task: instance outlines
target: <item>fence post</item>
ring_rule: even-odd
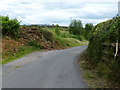
[[[118,39],[116,42],[116,49],[115,58],[117,56],[118,52],[118,45],[119,47],[118,43]]]

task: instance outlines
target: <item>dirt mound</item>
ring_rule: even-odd
[[[31,27],[26,26],[28,27],[25,26],[23,27],[21,27],[20,30],[20,39],[19,40],[20,42],[26,44],[27,46],[30,42],[35,41],[35,42],[40,44],[41,45],[46,49],[58,48],[58,46],[60,46],[58,42],[54,40],[52,33],[46,30],[42,29],[38,27],[33,27],[29,26]]]
[[[42,29],[38,27],[25,26],[21,26],[20,28],[20,32],[19,39],[15,39],[17,40],[11,38],[7,36],[3,37],[2,44],[3,54],[2,52],[3,60],[15,55],[15,54],[27,49],[30,49],[27,47],[36,47],[40,49],[44,48],[45,49],[47,50],[56,49],[62,48],[58,42],[54,40],[53,35],[52,33],[46,30]]]
[[[9,58],[9,55],[14,55],[15,53],[19,52],[19,47],[21,47],[25,45],[21,43],[12,39],[9,37],[4,37],[2,41],[2,52],[3,50],[2,55],[3,59]]]

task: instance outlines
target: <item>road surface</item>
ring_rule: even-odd
[[[28,63],[20,66],[13,69],[9,70],[10,67],[14,66],[14,64],[9,63],[3,66],[3,80],[2,78],[3,85],[2,83],[3,88],[86,88],[88,87],[84,80],[83,76],[78,64],[77,65],[77,60],[78,56],[81,52],[87,48],[87,46],[80,46],[82,47],[78,47],[62,50],[51,51],[51,53],[46,54],[41,57],[37,56],[38,57],[34,59],[36,60],[31,61]],[[29,56],[33,57],[35,57],[35,52],[32,56],[32,54]],[[8,70],[7,72],[5,71]],[[29,57],[28,59],[30,59]],[[27,58],[26,59],[27,61]]]

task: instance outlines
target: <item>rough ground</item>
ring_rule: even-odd
[[[82,75],[82,71],[79,69],[79,65],[77,65],[77,61],[78,56],[82,51],[86,49],[87,46],[83,46],[81,47],[77,47],[69,49],[62,50],[58,50],[46,52],[35,52],[26,56],[27,57],[22,58],[7,64],[3,65],[3,88],[86,88],[88,87],[86,83],[85,83]]]

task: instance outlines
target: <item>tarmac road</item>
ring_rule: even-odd
[[[3,88],[89,88],[84,80],[82,73],[82,71],[77,63],[77,59],[81,52],[87,48],[87,46],[82,46],[80,47],[76,47],[68,49],[52,51],[50,51],[51,53],[44,55],[41,57],[36,57],[35,60],[32,61],[24,65],[19,66],[21,67],[15,67],[17,68],[9,71],[8,69],[11,66],[8,66],[13,64],[9,64],[9,63],[3,66],[3,73],[7,71],[5,70],[8,70],[8,71],[4,76],[3,74],[2,83]],[[30,57],[34,57],[35,53],[33,54],[31,54]],[[27,61],[27,56],[26,59]],[[46,51],[45,53],[47,53]],[[29,57],[28,59],[30,59]],[[8,68],[6,69],[4,68]]]

